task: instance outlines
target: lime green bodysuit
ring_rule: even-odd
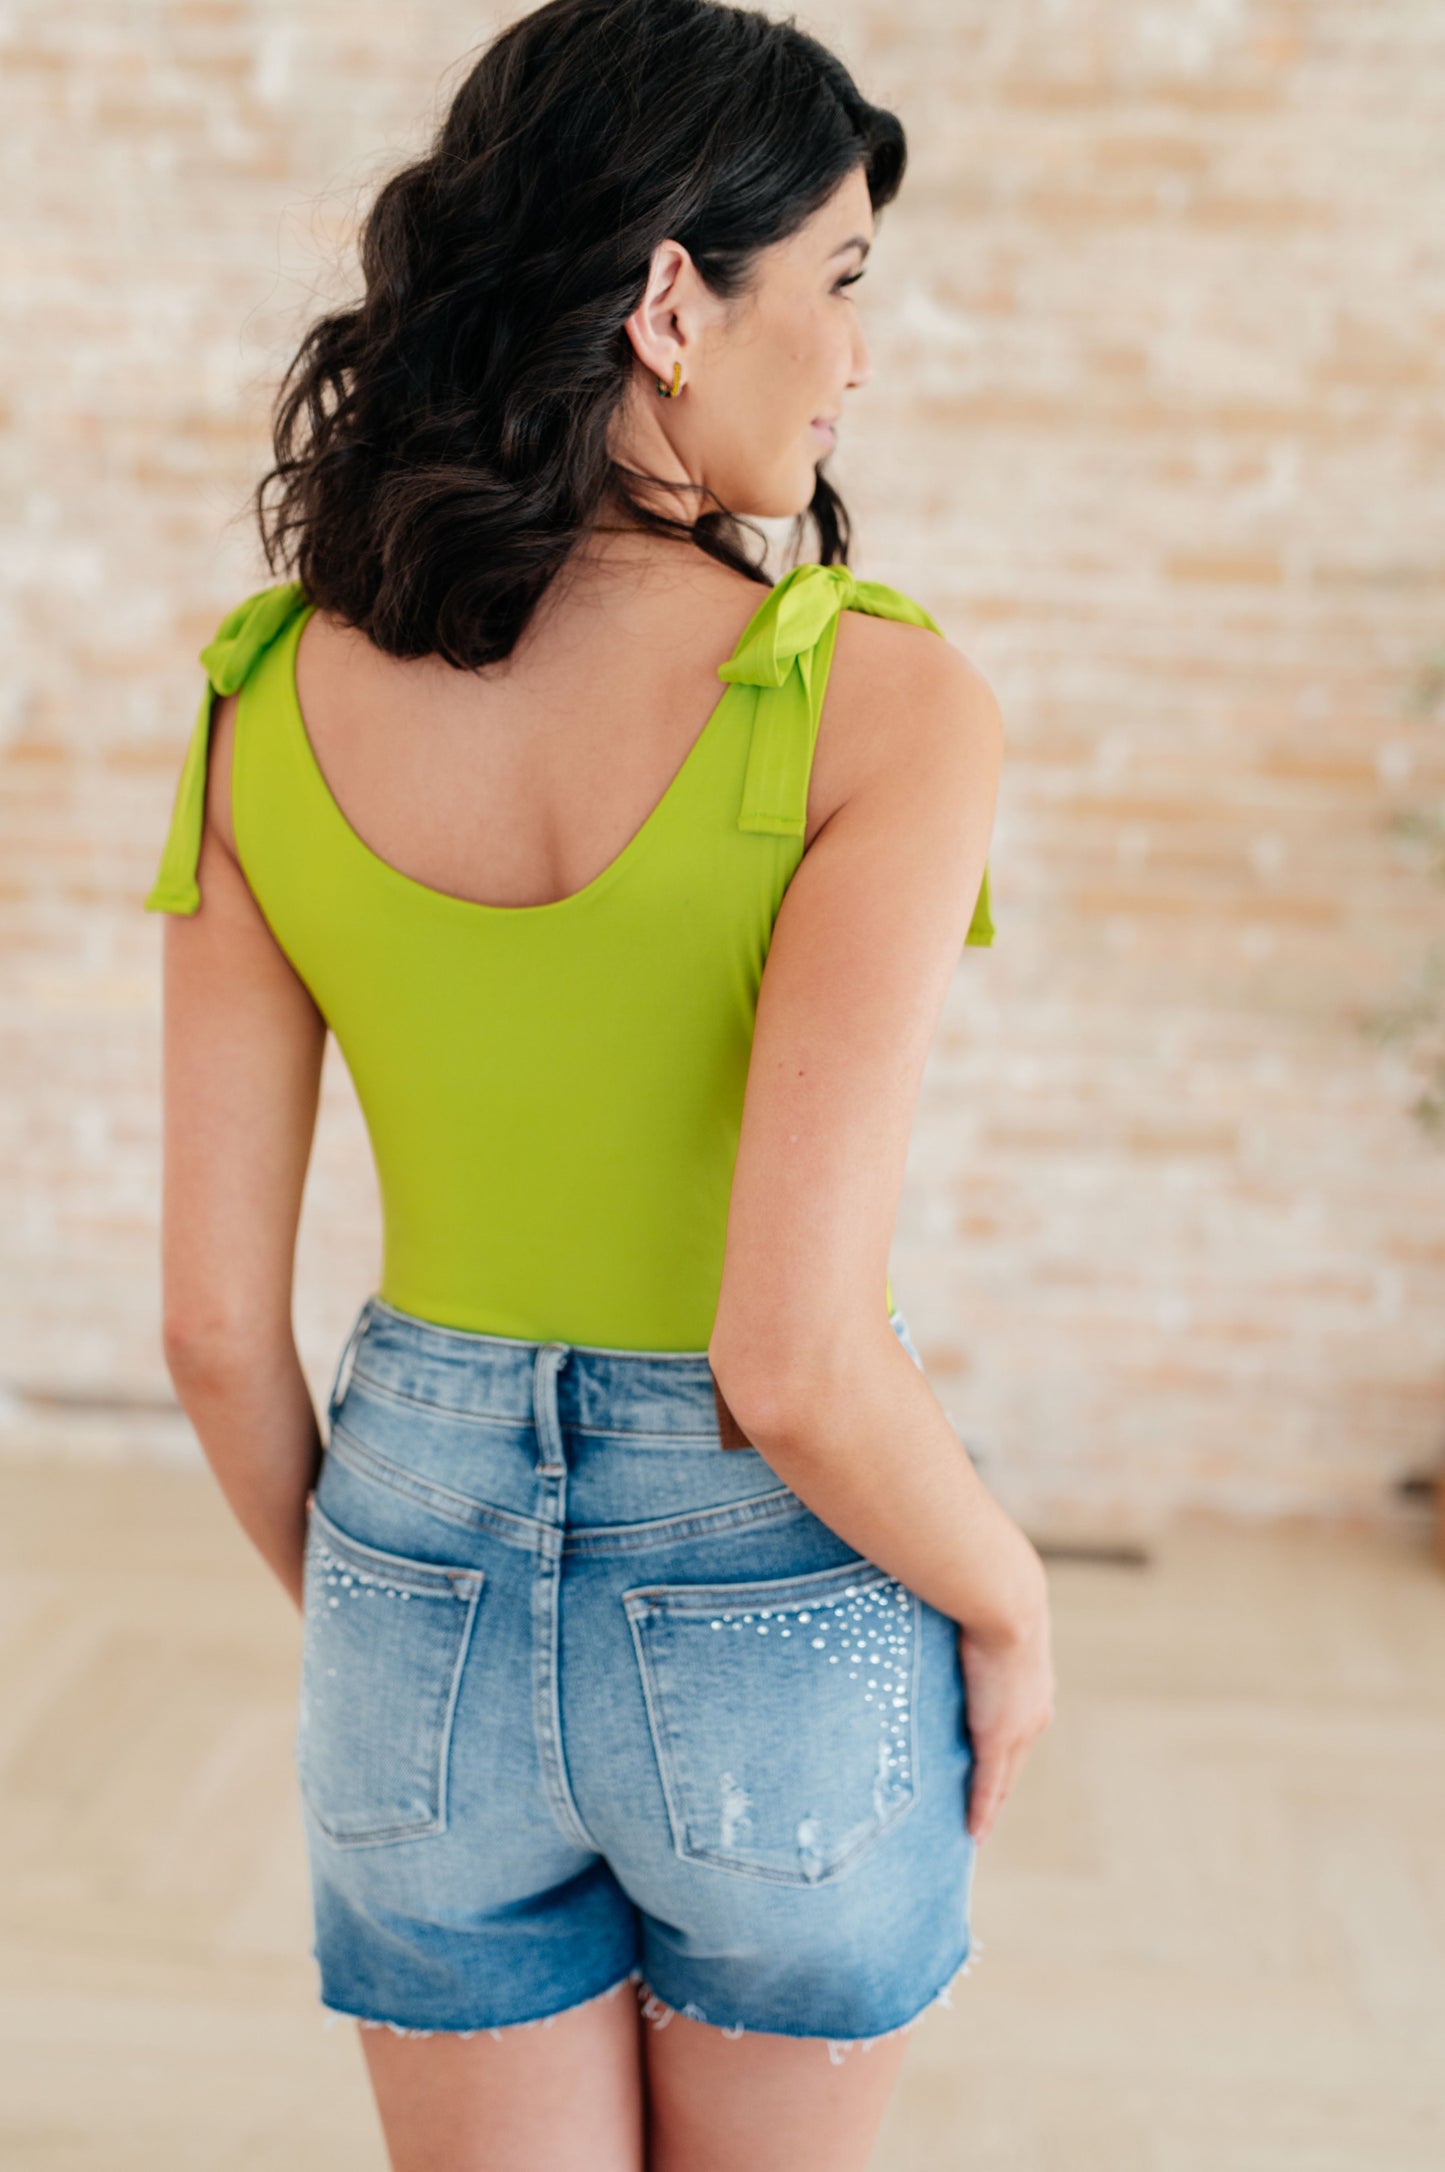
[[[346,821],[316,762],[298,706],[294,667],[298,637],[312,610],[298,582],[270,586],[237,605],[199,655],[207,673],[148,910],[194,914],[213,694],[240,690],[232,774],[232,818],[240,867],[274,936],[337,1038],[367,1122],[382,1201],[384,1240],[378,1295],[397,1308],[444,1325],[518,1338],[667,1352],[706,1350],[714,1319],[757,999],[775,918],[803,852],[809,773],[840,611],[846,607],[940,630],[925,610],[894,588],[811,562],[797,567],[767,592],[719,675],[726,689],[662,798],[620,853],[580,892],[539,906],[501,907],[459,899],[408,877],[375,854]],[[966,942],[993,942],[986,868]]]

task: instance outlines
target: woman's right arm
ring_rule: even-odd
[[[822,727],[843,736],[848,788],[806,851],[778,913],[760,990],[710,1361],[728,1408],[773,1469],[843,1539],[960,1624],[977,1769],[969,1824],[983,1837],[1031,1741],[1053,1715],[1046,1575],[1036,1549],[985,1487],[927,1379],[891,1330],[884,1307],[885,1280],[918,1088],[949,983],[962,950],[989,850],[1002,754],[1002,721],[989,685],[955,648],[930,630],[868,620],[845,646],[843,622]]]

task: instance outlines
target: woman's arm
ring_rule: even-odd
[[[1043,1567],[1033,1547],[984,1486],[929,1383],[889,1327],[882,1299],[916,1096],[947,988],[961,954],[988,854],[1002,757],[1002,720],[987,681],[937,634],[847,616],[841,623],[822,730],[835,733],[834,759],[847,762],[848,789],[807,850],[786,894],[773,934],[760,994],[710,1359],[727,1405],[778,1474],[841,1536],[958,1622],[1002,1640],[1029,1632],[1045,1608]]]
[[[228,785],[237,696],[216,702],[211,725],[206,821],[197,868],[201,905],[193,915],[166,915],[164,946],[162,1283],[164,1352],[170,1377],[224,1493],[244,1529],[300,1608],[306,1501],[323,1453],[316,1416],[294,1341],[292,1307],[295,1240],[317,1113],[326,1023],[270,932],[235,859]]]

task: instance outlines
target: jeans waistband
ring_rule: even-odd
[[[560,1425],[676,1437],[691,1435],[716,1441],[719,1417],[707,1352],[655,1352],[553,1340],[542,1342],[444,1326],[401,1311],[374,1293],[363,1302],[341,1354],[328,1400],[328,1422],[334,1422],[353,1377],[393,1396],[461,1414],[536,1423],[541,1433]],[[895,1333],[906,1341],[906,1329],[897,1310],[890,1316]]]
[[[616,1427],[634,1432],[717,1434],[713,1378],[706,1352],[653,1352],[551,1340],[537,1341],[445,1326],[402,1311],[374,1294],[363,1302],[339,1359],[328,1402],[328,1419],[334,1422],[352,1379],[413,1401],[463,1414],[534,1422],[543,1436],[563,1425]]]

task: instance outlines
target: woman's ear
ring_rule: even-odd
[[[687,375],[689,338],[687,289],[695,276],[690,255],[682,244],[666,239],[654,249],[644,296],[624,324],[639,361],[660,380],[671,380],[675,361],[680,360]]]

